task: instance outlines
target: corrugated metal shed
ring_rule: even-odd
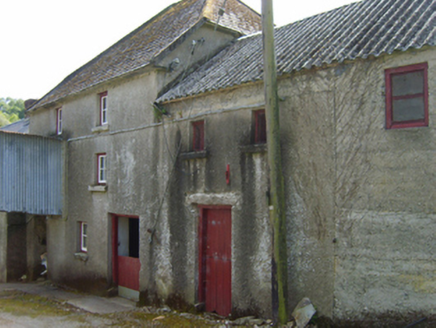
[[[436,45],[436,0],[363,0],[275,29],[275,37],[278,75],[289,74],[293,72],[336,62],[341,62],[385,54]],[[243,37],[225,49],[158,99],[157,102],[163,102],[225,88],[263,79],[262,35],[258,34],[248,37]]]
[[[62,141],[39,136],[0,132],[0,211],[13,212],[20,212],[32,214],[47,215],[62,215],[63,158],[62,153],[63,146]]]

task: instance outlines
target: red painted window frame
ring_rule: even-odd
[[[205,289],[204,282],[205,278],[204,265],[204,255],[203,251],[204,243],[204,237],[206,233],[204,218],[204,214],[205,210],[212,209],[223,209],[232,210],[232,205],[198,205],[199,212],[198,227],[198,244],[199,248],[198,249],[199,253],[198,261],[199,271],[198,280],[199,278],[198,285],[198,302],[205,302]]]
[[[254,114],[254,143],[257,144],[263,144],[267,142],[266,121],[266,116],[265,111],[263,108],[262,110],[258,110],[254,111],[253,116]],[[262,125],[262,120],[263,122],[263,128]],[[263,120],[262,118],[263,115]]]
[[[56,109],[56,133],[57,135],[61,135],[62,133],[62,107]]]
[[[386,103],[386,128],[389,129],[408,128],[415,127],[425,127],[429,125],[428,96],[428,63],[421,63],[417,64],[388,69],[385,70]],[[417,98],[422,96],[424,100],[424,119],[399,122],[393,121],[393,101],[396,99]],[[416,72],[418,71],[423,71],[424,85],[424,89],[422,94],[406,95],[393,97],[392,88],[392,76]]]
[[[193,138],[192,143],[192,147],[193,151],[203,151],[204,149],[204,119],[200,121],[192,122]]]
[[[97,184],[101,185],[105,185],[107,182],[107,154],[105,153],[99,153],[95,156],[97,156]],[[103,157],[105,158],[104,164],[105,162],[104,169],[105,174],[105,178],[104,180],[100,180],[101,167],[100,166],[100,158]]]
[[[108,120],[107,117],[108,113],[107,112],[107,108],[108,92],[106,91],[99,94],[100,98],[100,106],[99,104],[100,110],[99,109],[100,115],[100,125],[104,125],[108,124]],[[104,122],[103,119],[103,113],[104,111],[106,115],[105,116],[106,120]],[[104,109],[103,106],[104,102],[106,105],[106,107]],[[106,99],[105,103],[104,100],[104,99]]]
[[[87,253],[88,251],[88,226],[87,222],[83,221],[81,221],[79,222],[80,226],[80,252]],[[86,238],[86,244],[87,244],[85,248],[83,246],[83,227],[84,223],[87,227]]]

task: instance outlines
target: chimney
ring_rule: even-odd
[[[27,101],[26,99],[24,103],[25,107],[25,110],[27,110],[35,104],[38,100],[39,99],[27,99]]]

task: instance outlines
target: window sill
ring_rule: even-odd
[[[387,126],[387,130],[401,129],[412,128],[428,127],[428,122],[424,121],[425,122],[416,122],[400,123],[394,122],[396,123],[391,123],[390,126]]]
[[[262,153],[267,152],[267,144],[265,143],[263,144],[252,144],[248,145],[240,146],[240,150],[243,152],[248,153]]]
[[[80,261],[86,262],[88,261],[88,257],[89,258],[87,253],[81,252],[79,252],[74,254],[75,259],[82,260]]]
[[[88,186],[88,191],[93,192],[106,192],[108,187],[106,186],[108,185],[92,185]]]
[[[92,132],[94,133],[98,133],[105,132],[109,130],[109,126],[110,125],[107,124],[103,125],[92,128]]]
[[[207,158],[208,154],[206,150],[202,150],[204,151],[196,151],[188,152],[184,152],[179,155],[179,158],[183,160],[197,159],[202,158]]]

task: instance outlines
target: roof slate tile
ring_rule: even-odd
[[[390,54],[396,51],[405,51],[411,48],[420,48],[426,45],[436,46],[436,0],[363,0],[317,15],[302,20],[277,29],[275,35],[278,76],[317,66],[372,56],[379,56],[385,53]],[[163,102],[242,84],[263,79],[262,34],[257,34],[249,37],[242,37],[213,58],[159,98],[156,102]]]
[[[261,20],[259,14],[238,0],[184,0],[170,6],[86,64],[68,76],[57,86],[37,102],[30,110],[34,110],[57,101],[69,95],[77,93],[99,84],[135,71],[149,65],[156,56],[166,49],[190,29],[202,21],[210,21],[243,34],[249,34],[261,29]],[[219,9],[225,2],[225,11],[223,16],[219,16]]]

